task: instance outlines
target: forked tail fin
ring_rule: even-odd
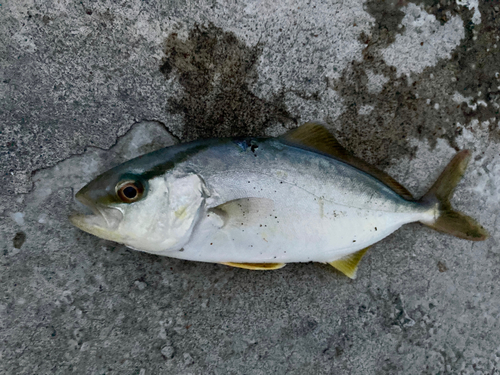
[[[475,241],[480,241],[485,240],[488,236],[487,231],[478,223],[472,218],[453,210],[451,206],[450,199],[456,186],[462,177],[465,171],[471,155],[469,150],[463,150],[456,155],[451,161],[428,192],[420,199],[421,203],[428,205],[438,204],[438,216],[434,223],[423,223],[436,230],[464,239]]]

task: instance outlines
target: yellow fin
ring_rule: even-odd
[[[285,266],[287,264],[285,263],[240,263],[226,262],[221,263],[221,264],[234,267],[252,270],[274,270],[279,269]]]
[[[350,278],[355,280],[358,266],[359,263],[369,248],[368,247],[335,261],[328,263],[332,266]]]
[[[425,225],[442,232],[450,234],[459,238],[475,241],[482,241],[488,238],[489,234],[476,220],[453,209],[450,202],[454,189],[464,174],[472,153],[468,150],[463,150],[453,158],[429,191],[421,198],[420,202],[427,205],[434,204],[439,201],[439,215],[433,223],[424,223]]]
[[[408,200],[413,200],[413,197],[407,189],[389,175],[355,156],[345,149],[336,139],[322,124],[313,122],[308,122],[297,128],[292,130],[279,138],[284,141],[300,147],[301,146],[318,151],[345,162],[362,171],[376,178],[402,197]]]

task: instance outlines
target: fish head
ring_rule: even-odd
[[[203,180],[196,174],[177,174],[170,172],[149,178],[145,173],[127,171],[125,167],[115,168],[99,176],[82,188],[75,196],[78,201],[91,210],[93,214],[76,214],[70,217],[70,221],[77,227],[98,237],[124,244],[133,249],[161,255],[167,255],[171,252],[180,250],[188,242],[194,227],[205,207],[205,193]]]

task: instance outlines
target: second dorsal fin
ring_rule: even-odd
[[[393,178],[384,172],[355,156],[345,149],[327,129],[323,125],[313,122],[308,122],[297,128],[292,130],[279,138],[286,142],[300,147],[312,149],[331,156],[337,159],[341,160],[366,173],[376,178],[402,197],[408,200],[415,200],[408,190]]]

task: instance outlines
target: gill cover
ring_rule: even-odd
[[[200,217],[203,210],[206,195],[204,183],[197,174],[189,174],[179,176],[168,174],[164,176],[158,176],[148,181],[148,189],[147,196],[134,203],[122,205],[123,219],[119,226],[118,230],[123,238],[120,242],[136,250],[162,255],[167,255],[171,252],[180,250],[189,241],[194,227]]]
[[[176,177],[171,176],[167,182],[168,192],[167,218],[168,228],[165,229],[169,234],[163,244],[164,250],[169,251],[180,250],[189,240],[196,223],[201,216],[208,193],[203,181],[197,174],[189,174],[184,176]]]

